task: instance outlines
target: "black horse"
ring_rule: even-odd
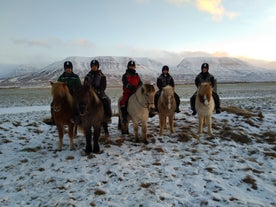
[[[77,103],[79,109],[80,115],[80,126],[84,131],[86,138],[86,145],[85,152],[86,154],[90,154],[91,152],[96,153],[100,153],[100,149],[98,141],[100,136],[101,130],[101,125],[102,127],[103,125],[105,134],[108,135],[107,120],[105,120],[104,110],[103,105],[101,101],[97,95],[92,87],[83,85],[79,88],[75,96],[75,99]],[[92,132],[91,127],[93,127],[93,150],[91,141],[92,137]]]

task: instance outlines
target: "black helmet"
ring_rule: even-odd
[[[64,70],[67,68],[71,68],[73,71],[73,65],[71,61],[65,61],[64,64]]]
[[[164,70],[169,71],[169,67],[166,65],[165,64],[162,68],[162,73]]]
[[[95,65],[96,65],[98,69],[99,67],[99,61],[95,59],[93,59],[90,64],[90,68],[91,67]]]
[[[209,70],[209,66],[208,63],[203,63],[201,67],[201,71],[203,68],[207,68],[207,70]]]
[[[134,61],[132,60],[130,60],[127,65],[127,69],[128,68],[131,66],[137,67],[136,66],[136,65]]]

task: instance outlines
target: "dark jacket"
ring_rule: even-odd
[[[159,90],[162,90],[162,88],[168,85],[172,86],[173,88],[174,86],[174,80],[170,74],[167,74],[166,76],[163,74],[161,74],[157,79],[157,88],[158,86]]]
[[[81,86],[81,82],[79,76],[72,72],[73,73],[68,73],[64,72],[58,79],[59,82],[63,82],[68,84],[67,85],[72,96],[74,93],[77,89],[77,88]]]
[[[213,88],[215,85],[215,80],[213,75],[208,72],[206,73],[200,72],[202,73],[200,73],[196,76],[195,83],[196,87],[198,87],[200,83],[207,82],[211,82]]]
[[[93,71],[91,70],[85,77],[84,81],[84,85],[89,85],[94,88],[95,92],[97,93],[100,98],[104,98],[106,96],[105,92],[106,86],[106,77],[102,72],[101,70]]]
[[[131,69],[127,69],[125,73],[122,77],[123,87],[124,91],[126,89],[132,91],[130,92],[135,92],[138,87],[142,85],[142,82],[138,74],[135,70]]]

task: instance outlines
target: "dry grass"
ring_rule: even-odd
[[[229,107],[224,107],[223,106],[222,111],[226,111],[226,112],[235,114],[241,116],[245,117],[246,118],[250,118],[256,116],[254,117],[258,116],[262,116],[262,113],[258,112],[260,113],[256,114],[247,110],[243,109],[233,106],[227,106]]]

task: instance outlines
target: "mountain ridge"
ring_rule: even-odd
[[[90,57],[72,56],[59,61],[54,62],[34,72],[34,68],[30,68],[30,72],[24,68],[20,71],[18,71],[18,75],[0,79],[0,86],[5,87],[42,87],[49,86],[49,81],[56,81],[63,71],[63,65],[64,61],[69,60],[73,63],[73,71],[80,76],[81,80],[83,80],[85,76],[90,70],[90,61],[93,59],[97,59],[100,63],[100,68],[107,77],[107,81],[109,86],[121,85],[121,75],[125,72],[128,61],[133,59],[136,63],[136,70],[144,82],[156,82],[157,77],[161,74],[161,69],[164,64],[158,61],[146,57],[132,58],[125,56],[104,56]],[[269,69],[252,65],[247,62],[237,58],[223,57],[211,57],[207,56],[205,57],[188,57],[184,58],[175,66],[170,66],[170,74],[174,77],[176,85],[177,84],[193,83],[196,76],[200,72],[201,64],[206,61],[209,65],[209,72],[214,75],[219,82],[261,82],[276,81],[276,70]]]

